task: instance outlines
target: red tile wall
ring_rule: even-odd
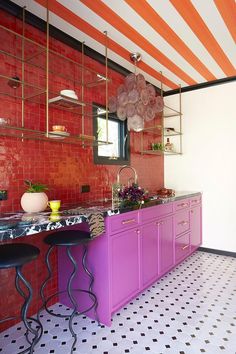
[[[24,180],[28,179],[47,184],[49,188],[47,192],[49,199],[62,199],[62,204],[71,203],[79,204],[85,200],[94,201],[111,197],[111,186],[115,181],[119,166],[97,165],[93,164],[93,151],[91,147],[83,148],[77,145],[68,145],[62,142],[51,142],[24,140],[5,137],[1,137],[0,144],[0,189],[8,190],[8,200],[0,202],[0,212],[16,211],[21,210],[20,203],[21,196],[24,192]],[[163,186],[163,156],[140,155],[140,133],[131,133],[131,165],[137,170],[139,183],[143,187],[154,193]],[[42,243],[44,233],[17,240],[17,242],[27,242],[37,245],[42,251],[39,259],[24,268],[32,283],[35,293],[30,312],[35,313],[39,305],[37,295],[40,282],[45,276],[44,255],[46,247]],[[0,94],[1,98],[0,111],[0,117],[7,118],[11,125],[21,125],[21,99],[9,97],[6,93],[20,95],[21,87],[17,89],[13,93],[6,80],[0,79]],[[11,309],[11,314],[19,312],[19,305],[18,298],[14,289],[14,271],[10,270],[0,271],[0,279],[1,283],[0,292],[1,301],[0,310],[1,315],[9,315],[7,310]],[[45,129],[45,114],[44,95],[40,95],[32,101],[25,101],[25,126],[34,129]],[[55,124],[62,124],[66,126],[69,132],[73,134],[81,132],[81,115],[50,108],[50,127]],[[81,89],[79,85],[70,80],[50,74],[50,83],[49,88],[51,97],[58,95],[60,90],[68,88],[73,89],[80,97]],[[0,67],[4,75],[23,77],[20,62],[1,53],[0,58]],[[40,87],[45,88],[45,71],[30,65],[25,65],[25,80]],[[73,65],[63,62],[54,56],[50,56],[51,67],[67,76],[75,77],[81,70],[75,70]],[[51,38],[50,43],[51,48],[76,61],[81,63],[81,53]],[[85,89],[85,102],[94,102],[105,105],[105,89],[103,85],[96,88]],[[1,33],[0,40],[1,45],[6,50],[10,49],[16,55],[21,55],[21,41],[16,41],[14,36]],[[20,21],[8,14],[0,12],[1,24],[21,33],[23,25]],[[112,80],[109,84],[109,95],[116,94],[116,89],[123,81],[123,76],[109,69],[109,76]],[[26,35],[41,44],[45,44],[45,35],[27,24],[26,29]],[[100,73],[104,73],[104,66],[90,58],[86,57],[85,64]],[[86,130],[85,134],[93,135],[92,128],[92,119],[87,115],[85,125]],[[45,65],[45,55],[41,54],[34,59],[34,65]],[[90,184],[90,192],[81,194],[80,189],[83,184]],[[35,52],[35,47],[26,44],[26,56]],[[49,292],[57,288],[57,278],[55,273]],[[150,134],[145,139],[146,147],[154,140],[154,136]],[[35,90],[31,87],[25,90],[26,95],[34,94]],[[95,76],[86,71],[86,80],[92,80]],[[91,114],[91,106],[85,108],[86,114]],[[56,268],[56,254],[53,261]]]

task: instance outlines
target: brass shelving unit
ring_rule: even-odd
[[[19,138],[23,140],[38,140],[69,144],[78,144],[84,147],[105,144],[111,144],[108,140],[108,84],[109,82],[107,66],[107,44],[105,47],[105,74],[99,73],[85,66],[84,61],[84,43],[82,44],[81,63],[49,48],[49,11],[47,8],[46,35],[46,45],[41,44],[25,36],[25,7],[22,8],[22,32],[21,34],[1,25],[0,30],[9,39],[12,45],[8,45],[9,40],[0,44],[0,56],[7,56],[8,61],[12,61],[21,73],[21,78],[15,77],[13,73],[3,69],[0,73],[0,97],[10,97],[21,102],[21,124],[13,125],[9,123],[8,117],[6,117],[6,125],[1,121],[0,130],[0,136]],[[105,102],[106,116],[107,132],[105,141],[96,140],[94,136],[86,132],[85,119],[94,119],[93,109],[94,105],[90,102],[85,102],[85,89],[92,88],[103,85],[106,96],[106,104]],[[77,134],[64,133],[50,131],[50,115],[53,110],[63,111],[67,111],[81,119],[81,127]],[[45,108],[45,119],[42,125],[46,126],[44,130],[28,128],[25,119],[25,103],[37,104]],[[78,100],[60,95],[60,91],[55,91],[50,86],[50,76],[73,83],[75,85],[80,86],[80,92],[81,96]],[[26,68],[36,68],[44,79],[44,84],[36,85],[33,78],[30,81],[26,74]],[[64,70],[58,72],[53,66],[56,57],[60,64],[63,68],[67,66],[73,68],[72,72],[76,72],[77,77],[74,77]],[[107,33],[104,33],[106,43],[107,41]],[[60,124],[60,120],[56,124]]]
[[[165,105],[161,116],[161,124],[157,124],[143,129],[141,133],[141,154],[143,155],[145,154],[161,156],[164,155],[170,156],[171,155],[182,155],[182,113],[181,90],[181,86],[179,89],[179,111],[173,108]],[[176,140],[178,147],[177,149],[173,149],[173,151],[155,150],[151,149],[151,146],[145,149],[144,136],[145,133],[150,133],[154,136],[156,135],[158,138],[158,143],[161,143],[163,148],[166,142],[166,138],[171,137],[175,137],[178,141]],[[169,121],[168,118],[175,120],[174,124],[174,128],[172,127],[166,126],[167,122]],[[161,83],[161,96],[163,92]]]

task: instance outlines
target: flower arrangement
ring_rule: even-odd
[[[121,201],[120,205],[121,207],[136,206],[134,205],[140,206],[143,204],[146,198],[145,195],[146,194],[145,190],[136,184],[131,185],[133,186],[126,186],[119,190],[118,195]]]

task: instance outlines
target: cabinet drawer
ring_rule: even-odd
[[[190,227],[190,215],[189,210],[185,210],[185,211],[177,213],[175,216],[175,235],[177,236],[184,232],[188,231]]]
[[[183,210],[190,207],[190,199],[181,199],[183,200],[176,201],[174,204],[174,209],[175,211],[182,210]]]
[[[199,196],[192,197],[190,200],[190,206],[193,206],[201,204],[201,195],[197,195]]]
[[[121,232],[121,231],[134,227],[138,226],[139,222],[138,213],[138,211],[133,211],[135,212],[129,212],[116,216],[112,216],[109,218],[110,232],[111,233]]]
[[[145,222],[150,220],[152,219],[156,219],[172,213],[173,211],[173,204],[171,201],[170,203],[158,205],[156,206],[150,207],[140,210],[140,220],[141,222]]]
[[[175,240],[175,261],[176,263],[188,255],[190,251],[190,233],[188,233],[180,237]]]

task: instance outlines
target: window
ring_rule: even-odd
[[[108,116],[108,141],[114,144],[103,145],[99,145],[94,147],[94,164],[129,164],[129,135],[127,129],[127,121],[122,121],[118,119],[115,113],[110,113]],[[94,134],[97,140],[106,141],[106,116],[104,112],[104,107],[97,106],[93,108],[94,118]]]

